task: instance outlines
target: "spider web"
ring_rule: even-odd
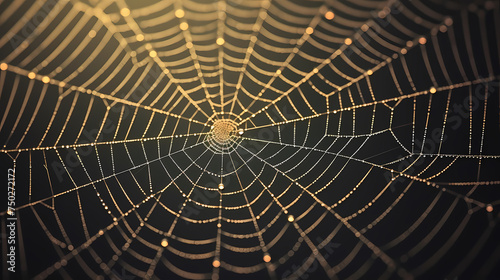
[[[442,277],[489,278],[497,274],[500,256],[498,216],[499,128],[500,18],[498,1],[481,1],[468,5],[450,1],[389,1],[341,0],[319,1],[131,1],[1,1],[0,134],[2,163],[16,170],[16,210],[0,212],[3,218],[13,214],[17,217],[17,274],[24,278],[161,279],[326,279]],[[5,219],[2,219],[2,249],[7,250]],[[4,265],[3,280],[13,277]]]

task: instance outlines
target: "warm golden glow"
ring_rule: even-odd
[[[225,42],[226,41],[222,38],[217,38],[216,42],[218,46],[219,45],[223,45]]]
[[[221,120],[223,121],[217,121],[214,123],[214,127],[212,132],[216,140],[222,143],[228,142],[234,129],[234,125],[230,122],[225,121]]]
[[[127,8],[123,8],[122,10],[121,8],[120,14],[125,17],[130,15],[130,10]]]
[[[189,27],[188,23],[184,22],[183,21],[180,25],[180,29],[184,31],[188,29]]]
[[[163,240],[162,238],[161,245],[163,247],[167,247],[169,243],[168,242],[166,238],[164,238]]]
[[[499,6],[498,1],[484,0],[460,10],[458,5],[433,11],[438,6],[404,5],[403,15],[397,15],[396,4],[380,5],[364,0],[312,3],[305,1],[128,1],[68,0],[73,5],[49,7],[44,21],[27,0],[1,2],[9,19],[2,20],[4,52],[0,64],[0,90],[6,139],[0,151],[13,166],[21,166],[21,185],[37,192],[21,193],[15,207],[48,206],[43,201],[67,199],[29,222],[47,226],[47,231],[25,233],[30,238],[43,238],[73,219],[77,228],[90,229],[82,237],[79,231],[68,231],[55,246],[64,252],[61,258],[52,252],[38,252],[48,258],[32,276],[49,279],[68,272],[68,279],[87,274],[105,278],[115,271],[145,278],[179,279],[201,277],[209,279],[241,278],[284,278],[290,268],[290,278],[331,279],[356,254],[356,267],[365,267],[384,276],[387,270],[407,279],[416,271],[423,277],[442,268],[440,258],[435,257],[415,271],[416,260],[406,250],[435,252],[432,236],[407,236],[414,222],[399,224],[392,214],[410,199],[409,185],[430,189],[425,202],[437,201],[440,195],[474,204],[472,209],[458,214],[498,225],[497,199],[474,196],[474,201],[452,191],[459,188],[468,191],[500,184],[482,167],[500,158],[487,140],[497,104],[481,99],[463,103],[468,94],[498,90],[486,86],[498,80],[495,23],[492,19]],[[455,133],[467,136],[457,151],[442,141],[443,151],[424,151],[413,146],[436,131],[449,132],[449,125],[438,116],[457,116],[456,101],[461,108],[478,104],[479,112],[460,115],[463,124]],[[439,219],[453,204],[427,204],[416,210],[411,219]],[[482,241],[459,250],[462,235],[450,238],[458,257],[481,249]],[[482,178],[450,177],[450,172],[479,166]],[[399,159],[419,169],[411,172],[399,168]],[[342,271],[342,276],[353,278],[360,275],[355,268]],[[376,200],[387,191],[389,183],[399,183],[383,201]],[[70,210],[75,212],[59,221],[52,216]],[[331,254],[332,242],[342,242],[339,253]],[[473,48],[461,41],[472,33]],[[332,237],[337,233],[350,237],[345,242]],[[474,236],[474,229],[467,228],[463,236]],[[412,163],[422,157],[429,159],[417,166]],[[478,271],[452,266],[453,271]],[[13,208],[3,213],[14,216],[18,211]],[[22,26],[34,20],[34,30]],[[143,260],[153,260],[153,266],[143,266]],[[71,205],[76,192],[80,203]],[[206,268],[196,267],[201,258]],[[17,250],[22,261],[25,250]],[[177,256],[170,265],[171,252]],[[92,152],[88,157],[79,150]],[[97,248],[99,254],[87,254]]]
[[[237,123],[230,119],[218,119],[214,121],[209,132],[206,137],[207,142],[207,146],[213,151],[217,152],[227,152],[233,149],[237,142],[239,138],[237,136],[240,131],[237,127]],[[219,189],[224,188],[224,186],[222,183],[219,185]]]
[[[185,14],[184,10],[180,9],[179,9],[175,11],[175,16],[178,18],[182,18],[186,15]]]
[[[332,11],[328,11],[325,15],[325,18],[328,20],[332,20],[334,17],[335,16],[333,12]]]

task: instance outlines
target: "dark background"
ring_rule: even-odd
[[[44,85],[39,79],[31,80],[17,66],[29,72],[39,66],[39,75],[50,75],[76,49],[98,19],[90,17],[75,37],[52,62],[43,67],[38,65],[63,42],[82,15],[76,17],[28,63],[23,62],[62,21],[74,4],[64,4],[45,31],[33,37],[26,49],[8,63],[10,68],[2,73],[2,91],[0,97],[0,115],[6,117],[0,133],[2,171],[6,172],[16,158],[17,237],[22,240],[23,251],[18,243],[17,274],[7,273],[3,263],[3,278],[95,279],[99,275],[105,278],[142,279],[156,254],[162,239],[166,237],[170,245],[161,254],[152,278],[167,279],[193,278],[192,273],[204,273],[205,278],[211,278],[213,256],[192,260],[181,255],[214,253],[217,227],[218,210],[188,202],[181,217],[209,222],[195,224],[180,217],[171,235],[167,233],[175,217],[158,203],[150,213],[156,199],[145,200],[150,188],[157,193],[180,175],[159,197],[158,201],[173,211],[181,209],[184,199],[180,192],[189,193],[196,182],[193,200],[218,208],[220,195],[217,189],[222,159],[225,185],[222,218],[249,221],[240,223],[222,222],[222,231],[237,234],[254,234],[256,230],[247,207],[231,211],[225,208],[246,205],[245,196],[239,192],[242,185],[255,213],[262,213],[257,222],[266,244],[274,243],[269,250],[275,270],[274,275],[266,269],[257,236],[238,238],[222,235],[221,243],[242,248],[256,248],[254,252],[237,253],[222,246],[220,279],[281,279],[296,272],[299,279],[329,279],[326,270],[315,260],[311,265],[307,260],[313,255],[308,241],[319,248],[319,253],[329,266],[341,268],[335,278],[403,279],[402,268],[417,279],[498,279],[500,252],[498,219],[499,144],[500,137],[498,79],[499,71],[498,0],[490,10],[484,2],[469,5],[448,1],[401,1],[382,19],[360,1],[339,1],[339,7],[326,5],[335,12],[335,19],[327,24],[361,34],[363,40],[355,40],[344,52],[356,65],[366,71],[375,67],[356,51],[380,61],[382,54],[391,57],[394,51],[380,44],[377,33],[388,41],[387,33],[404,41],[419,39],[405,34],[396,22],[427,38],[427,44],[410,48],[404,58],[415,86],[413,90],[400,56],[391,63],[404,96],[427,90],[434,85],[424,62],[428,59],[438,88],[450,85],[440,65],[441,60],[454,88],[404,99],[394,108],[392,122],[390,109],[381,103],[359,108],[354,105],[371,102],[370,86],[377,101],[401,97],[387,65],[368,78],[328,97],[330,113],[304,120],[294,111],[293,106],[306,117],[314,115],[295,89],[285,98],[267,111],[270,115],[258,114],[242,126],[248,129],[231,155],[215,155],[202,143],[205,136],[181,136],[208,132],[214,120],[198,112],[163,78],[141,104],[150,104],[163,93],[153,108],[169,111],[180,118],[110,101],[108,121],[100,137],[95,139],[106,113],[106,104],[96,95],[72,89],[56,109],[58,96],[72,85],[80,86],[99,70],[118,48],[118,39],[112,37],[85,68],[62,89],[56,84]],[[144,42],[159,43],[160,39],[153,38],[142,42],[131,42],[96,81],[85,87],[94,90],[108,75],[113,79],[98,92],[137,102],[163,70],[156,64],[132,70],[134,59],[120,65],[121,59],[136,50],[136,64],[148,62]],[[365,229],[363,236],[393,260],[395,267],[391,267],[362,240],[288,178],[315,192],[328,184],[316,197],[331,206],[352,191],[351,195],[332,211],[347,218],[376,198],[372,206],[347,222],[358,231]],[[94,39],[53,79],[61,81],[78,68],[104,41],[106,30],[100,29]],[[283,22],[286,14],[303,14],[291,4],[319,8],[322,2],[273,1],[268,14]],[[257,39],[279,48],[289,47],[277,39],[296,37],[265,21],[263,26],[277,38],[258,33]],[[421,4],[438,14],[442,20],[449,16],[454,20],[447,32],[434,32],[418,23],[417,16],[440,27],[432,13],[425,13]],[[327,112],[326,100],[306,83],[299,87],[312,107],[319,113]],[[414,164],[414,168],[404,174],[423,179],[445,170],[427,183],[402,176],[389,185],[387,168],[401,172],[405,162]],[[21,17],[33,3],[25,2],[11,18],[2,13],[1,38]],[[238,98],[250,112],[241,114],[244,120],[267,104],[255,102],[240,90]],[[311,36],[325,46],[338,50],[343,43],[325,40],[318,33],[342,38],[319,26]],[[297,55],[289,65],[308,73],[318,64]],[[324,59],[332,54],[306,41],[300,49],[305,53]],[[471,131],[467,96],[480,96],[489,89],[486,112],[483,99],[473,106]],[[341,85],[348,82],[327,66],[318,72],[330,82]],[[440,154],[432,133],[441,131],[448,102],[448,121]],[[186,17],[191,27],[207,25],[186,3]],[[290,53],[275,53],[256,46],[254,51],[265,57],[283,61]],[[176,17],[158,26],[145,28],[144,33],[165,30],[180,23]],[[340,58],[331,63],[344,73],[354,76],[360,75]],[[297,229],[273,200],[263,185],[294,215]],[[224,37],[227,42],[245,48],[249,45],[248,37],[235,38],[228,32]],[[176,8],[170,6],[136,19],[139,23],[168,13]],[[128,26],[118,15],[119,5],[113,3],[103,12],[117,16],[115,26]],[[335,90],[316,75],[309,80],[321,91],[330,92]],[[20,44],[10,42],[1,48],[0,58],[3,62]],[[256,95],[263,87],[245,77],[241,86]],[[250,60],[261,70],[273,72],[279,69],[252,56]],[[134,203],[141,205],[110,228],[112,217],[130,209]],[[168,63],[190,56],[187,49],[174,56],[160,56],[161,60]],[[376,34],[359,31],[360,25],[374,18]],[[61,268],[53,269],[54,265],[71,254],[69,243],[79,252]],[[257,266],[253,273],[234,273],[228,266]],[[303,78],[286,67],[281,75],[294,83]],[[126,1],[131,11],[147,6],[151,1]],[[239,72],[223,70],[227,83],[237,83]],[[266,84],[270,78],[248,66],[247,72]],[[290,86],[281,77],[271,84],[276,89],[286,91]],[[253,21],[228,10],[225,20]],[[360,24],[349,28],[336,22],[337,18],[346,18]],[[132,244],[114,263],[113,256],[130,239]],[[259,9],[248,3],[227,2],[244,10]],[[403,148],[412,149],[412,141],[425,144],[422,157],[417,143],[410,156]],[[271,121],[284,122],[277,109],[292,123],[270,127]],[[276,91],[265,90],[263,97],[273,100],[280,96]],[[177,78],[197,77],[195,70],[173,75]],[[103,229],[105,233],[85,248],[84,243]],[[201,89],[191,95],[194,100],[203,100],[206,94]],[[392,132],[356,137],[350,136],[370,134],[372,126],[375,133],[392,127]],[[30,129],[26,130],[39,101],[41,106]],[[360,16],[344,12],[340,4],[359,12]],[[76,149],[80,162],[73,149],[61,145],[88,144]],[[128,92],[138,80],[143,85],[128,96]],[[181,101],[175,106],[166,102],[173,95]],[[0,11],[4,11],[14,1],[0,2]],[[216,57],[219,52],[200,52],[199,56]],[[205,112],[212,112],[207,101],[199,104]],[[490,158],[468,157],[470,140],[471,155],[490,155]],[[134,32],[125,30],[120,34],[126,38],[133,37]],[[53,148],[70,114],[69,120],[57,146]],[[197,87],[200,81],[182,84],[186,88]],[[55,116],[45,139],[41,141],[55,111]],[[205,83],[218,81],[206,72]],[[225,52],[238,57],[243,56],[223,46]],[[171,44],[157,51],[173,50],[177,45]],[[227,84],[223,91],[229,94],[236,90]],[[210,240],[203,244],[190,244],[190,240]],[[182,70],[194,64],[190,61],[177,67]],[[195,48],[212,42],[194,41]],[[99,198],[105,202],[112,214],[108,215]],[[491,81],[461,84],[491,77]],[[124,143],[105,144],[114,140],[131,140]],[[231,160],[239,166],[237,178]],[[31,86],[32,90],[24,108],[23,103]],[[144,70],[154,79],[140,77]],[[485,210],[488,204],[494,205],[491,214]],[[210,94],[217,93],[221,88],[210,88]],[[370,51],[370,47],[379,52],[379,58]],[[105,143],[90,147],[89,142]],[[100,263],[105,263],[111,268],[103,269]],[[236,105],[235,114],[243,110]],[[385,105],[395,106],[394,100]],[[299,235],[307,230],[306,238]]]

